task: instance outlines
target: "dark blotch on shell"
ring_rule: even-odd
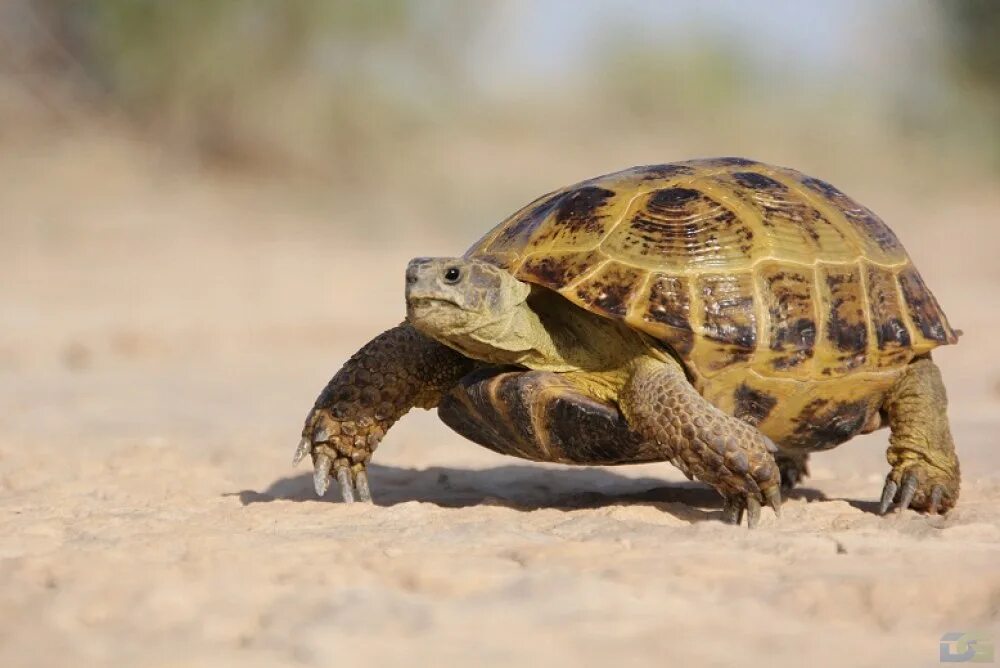
[[[838,350],[855,355],[854,361],[847,366],[856,366],[863,363],[868,342],[868,333],[864,314],[861,310],[858,273],[852,269],[849,273],[837,274],[831,273],[826,276],[826,282],[831,294],[826,330],[827,338]],[[848,308],[848,314],[853,320],[842,317],[841,311]]]
[[[839,351],[850,353],[863,353],[867,347],[868,336],[865,321],[850,322],[840,318],[839,309],[841,305],[841,300],[837,299],[830,305],[829,318],[827,324],[827,339],[836,346]]]
[[[748,292],[750,287],[745,284],[746,279],[733,276],[702,276],[700,289],[705,309],[703,325],[704,335],[709,339],[741,348],[743,353],[751,354],[756,349],[756,316],[754,310],[754,299]]]
[[[822,194],[831,199],[845,196],[841,191],[828,182],[812,177],[806,177],[802,179],[802,183],[808,187]]]
[[[638,168],[637,171],[643,180],[655,180],[672,178],[680,176],[690,176],[696,173],[694,169],[688,166],[672,164],[664,164],[662,165],[651,165]]]
[[[772,192],[783,192],[788,190],[783,184],[768,176],[754,172],[734,172],[731,177],[740,185],[750,189]]]
[[[743,382],[734,392],[735,406],[734,416],[752,425],[757,426],[766,419],[777,403],[777,399],[769,394],[755,389]]]
[[[824,399],[815,399],[805,406],[801,413],[792,420],[797,424],[792,436],[784,445],[809,450],[819,450],[832,448],[862,432],[868,422],[872,408],[868,401],[841,402]]]
[[[810,318],[799,318],[788,323],[784,323],[775,328],[773,337],[770,346],[772,350],[778,351],[790,348],[804,352],[809,350],[810,357],[815,344],[816,334],[816,323]]]
[[[647,202],[647,207],[653,212],[665,211],[665,212],[681,208],[685,208],[692,203],[703,197],[702,193],[695,189],[680,187],[675,187],[658,190],[651,194]]]
[[[792,351],[788,355],[772,360],[772,366],[778,370],[783,370],[796,366],[809,359],[813,356],[816,336],[816,326],[813,320],[806,318],[800,318],[775,329],[774,336],[770,347],[777,351]]]
[[[669,326],[671,329],[663,335],[666,341],[678,354],[687,355],[692,351],[694,338],[690,322],[690,300],[686,277],[663,276],[651,281],[646,311],[643,315],[644,320]]]
[[[944,323],[941,318],[938,306],[915,269],[909,268],[899,276],[899,282],[913,322],[925,338],[944,343],[949,341],[948,333]]]
[[[593,186],[585,186],[565,194],[561,197],[555,210],[554,222],[559,225],[567,227],[573,231],[581,231],[598,232],[602,230],[600,222],[599,211],[607,201],[615,196],[615,191]]]
[[[756,332],[752,325],[737,324],[732,322],[726,322],[720,319],[715,319],[710,322],[706,319],[706,334],[708,338],[720,342],[732,344],[747,351],[754,351],[756,342]]]
[[[689,298],[684,277],[666,277],[655,281],[651,284],[648,308],[650,318],[654,320],[678,329],[691,331],[691,326],[689,320]]]
[[[893,317],[879,324],[876,329],[876,336],[879,349],[883,350],[888,347],[893,346],[905,348],[910,346],[911,340],[909,332],[902,321],[898,318]]]
[[[578,288],[577,293],[584,301],[591,304],[598,310],[614,316],[624,317],[627,311],[627,301],[631,293],[632,284],[623,282],[614,282],[598,281],[593,283],[588,283]]]
[[[711,167],[712,166],[742,166],[745,167],[760,164],[755,161],[739,157],[719,157],[697,161],[702,165]]]
[[[532,278],[542,284],[557,289],[568,282],[576,265],[567,258],[558,259],[554,257],[543,256],[531,258],[523,265],[520,271],[522,275]]]
[[[892,348],[905,349],[911,345],[911,335],[900,316],[900,310],[905,308],[898,300],[896,277],[888,270],[870,265],[866,268],[868,299],[870,306],[870,316],[874,324],[877,346],[882,352]],[[883,354],[880,359],[884,362],[889,359]]]

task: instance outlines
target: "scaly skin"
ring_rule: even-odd
[[[370,500],[366,470],[372,454],[389,428],[413,406],[428,409],[436,407],[444,393],[473,368],[473,362],[449,348],[422,335],[406,322],[377,336],[352,356],[329,382],[316,401],[306,420],[295,462],[311,453],[316,471],[315,481],[318,494],[325,494],[331,467],[336,476],[346,501],[352,501],[355,488],[361,500]]]
[[[959,464],[947,417],[947,397],[939,369],[928,357],[912,363],[889,392],[884,405],[891,431],[887,459],[892,468],[887,477],[882,499],[881,512],[885,513],[898,494],[898,508],[904,509],[908,507],[930,513],[946,513],[958,501],[960,482]]]
[[[619,396],[619,406],[632,428],[644,437],[653,440],[666,450],[668,458],[686,474],[708,484],[720,492],[726,501],[724,519],[738,524],[745,508],[748,512],[748,522],[752,528],[758,521],[761,502],[768,503],[778,512],[780,507],[780,473],[772,453],[776,448],[761,432],[741,420],[725,414],[698,394],[677,363],[644,358],[637,361]]]

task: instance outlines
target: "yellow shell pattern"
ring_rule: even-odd
[[[877,216],[829,184],[794,171],[740,158],[719,158],[634,168],[592,179],[542,196],[501,223],[466,252],[504,267],[520,279],[554,290],[577,306],[624,322],[668,344],[686,364],[700,393],[715,405],[756,425],[782,446],[809,449],[831,447],[860,431],[877,428],[883,394],[913,358],[958,338],[896,236]]]

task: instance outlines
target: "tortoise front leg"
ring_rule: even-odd
[[[472,361],[449,348],[420,334],[406,322],[377,336],[351,357],[324,388],[306,419],[301,439],[292,464],[296,464],[310,453],[315,467],[314,482],[317,495],[323,496],[328,488],[331,471],[335,473],[345,502],[353,502],[355,489],[361,501],[371,501],[366,468],[375,449],[389,428],[414,406],[429,409],[436,406],[444,393],[473,368]]]
[[[620,407],[632,429],[646,439],[655,441],[683,472],[715,488],[725,499],[723,515],[725,521],[738,524],[746,510],[750,529],[757,525],[762,501],[780,513],[780,474],[773,455],[776,449],[773,443],[757,429],[739,419],[726,414],[699,395],[677,362],[643,358],[636,362],[619,398]]]

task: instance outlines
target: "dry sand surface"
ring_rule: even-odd
[[[401,270],[408,256],[458,252],[474,238],[402,239],[386,250],[344,241],[322,225],[302,225],[280,206],[264,207],[251,188],[212,192],[203,183],[131,173],[113,157],[101,156],[65,175],[32,159],[4,163],[0,181],[0,562],[0,666],[529,665],[937,665],[941,633],[981,629],[1000,644],[1000,481],[997,452],[1000,417],[998,214],[997,192],[975,189],[915,205],[898,196],[872,204],[896,227],[956,326],[966,330],[960,345],[937,354],[951,394],[953,422],[965,476],[961,504],[947,518],[873,514],[885,471],[883,431],[813,459],[813,476],[787,500],[780,522],[768,510],[756,532],[722,525],[719,500],[666,465],[589,469],[532,464],[498,456],[452,435],[430,412],[408,415],[382,443],[370,475],[377,504],[345,506],[336,498],[315,499],[308,472],[289,467],[300,423],[318,391],[349,353],[402,315]],[[115,177],[97,191],[72,184],[105,170]]]

